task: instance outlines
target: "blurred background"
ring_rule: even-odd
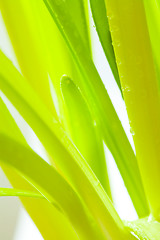
[[[0,240],[42,240],[43,238],[30,218],[27,213],[23,208],[20,203],[17,197],[0,197]],[[126,111],[125,106],[117,86],[114,80],[100,44],[98,38],[92,18],[90,13],[91,37],[93,44],[93,56],[95,63],[100,75],[103,80],[109,94],[118,114],[134,150],[133,142]],[[125,188],[121,177],[115,163],[113,158],[106,146],[105,145],[105,149],[110,181],[112,186],[112,192],[114,204],[120,216],[124,220],[133,220],[137,218],[137,216],[127,192]],[[27,125],[18,115],[13,106],[9,102],[8,104],[19,118],[19,124],[25,135],[29,143],[36,152],[46,160],[45,152],[41,144],[35,135]],[[14,52],[4,24],[2,17],[0,13],[0,47],[3,51],[12,61],[18,69],[18,66]],[[11,187],[9,183],[2,170],[0,168],[0,187]],[[3,97],[5,100],[5,96],[0,92],[0,97]]]

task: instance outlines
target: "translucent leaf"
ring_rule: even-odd
[[[121,90],[121,86],[118,71],[115,56],[110,32],[109,27],[106,8],[104,0],[90,0],[90,3],[94,21],[95,23],[96,29],[105,54],[112,71],[115,79],[118,85],[120,90]]]
[[[24,197],[39,198],[44,198],[42,195],[35,192],[31,192],[24,190],[17,189],[11,188],[0,188],[0,194],[1,198],[3,196],[19,196]]]
[[[113,156],[116,162],[135,207],[138,214],[141,216],[148,214],[148,208],[147,204],[136,158],[129,142],[119,119],[117,115],[106,90],[91,59],[89,55],[78,31],[74,23],[74,19],[69,15],[69,11],[68,6],[66,1],[62,1],[44,0],[52,16],[60,30],[75,60],[83,77],[78,85],[82,91],[93,114],[96,118],[96,120],[100,122],[100,126],[102,131],[103,137]]]
[[[116,57],[120,62],[118,66],[123,89],[123,93],[130,123],[133,133],[133,138],[135,145],[136,153],[140,171],[150,210],[158,220],[159,219],[160,199],[160,192],[159,188],[160,176],[159,174],[160,168],[159,160],[160,156],[159,148],[160,138],[160,110],[158,85],[150,41],[150,37],[148,31],[144,3],[138,0],[128,2],[128,0],[122,0],[117,2],[116,0],[106,0],[107,7],[109,16],[109,20]],[[120,31],[114,31],[115,25]],[[114,19],[110,17],[114,15]],[[136,18],[135,15],[135,10],[136,12]]]
[[[25,198],[19,196],[21,201],[23,205],[34,222],[38,228],[44,239],[52,239],[56,237],[57,240],[60,240],[64,238],[77,238],[69,222],[65,216],[59,212],[59,210],[55,204],[51,205],[49,202],[44,199],[38,198]],[[0,97],[0,112],[1,116],[0,121],[0,132],[23,144],[23,145],[27,145],[26,142],[16,124],[14,120],[10,114],[7,108],[3,102]],[[33,193],[38,196],[37,190],[32,186],[23,178],[12,169],[4,164],[1,164],[2,169],[13,187],[20,189],[25,189],[25,191],[29,193]],[[9,189],[10,195],[12,190]],[[3,195],[8,189],[4,192],[3,188]],[[61,230],[63,225],[63,232]],[[19,194],[20,196],[20,191]]]
[[[55,204],[56,201],[57,207],[61,209],[66,215],[71,222],[79,237],[83,237],[85,239],[95,239],[103,239],[103,236],[99,230],[93,222],[94,222],[91,216],[88,212],[83,203],[78,196],[70,186],[62,177],[57,171],[42,159],[30,149],[5,136],[5,135],[0,134],[0,158],[2,162],[12,167],[16,170],[32,184],[36,187],[39,192],[51,203]]]
[[[98,127],[95,122],[85,101],[79,90],[70,78],[64,75],[61,80],[61,88],[64,99],[67,115],[67,124],[66,128],[67,128],[70,135],[76,145],[94,172],[109,195],[110,197],[110,190],[108,177],[104,152],[103,146],[102,139],[98,132]]]
[[[112,236],[117,235],[121,236],[119,229],[123,229],[123,225],[104,190],[98,180],[93,173],[87,164],[68,137],[64,131],[61,126],[43,107],[33,93],[29,88],[24,89],[24,82],[22,77],[15,69],[11,63],[1,52],[0,60],[1,64],[0,74],[0,87],[2,90],[17,109],[23,117],[33,129],[44,146],[46,150],[52,158],[57,168],[74,187],[79,194],[83,199],[86,205],[96,221],[100,228],[105,229],[106,233]],[[30,97],[33,96],[35,101]]]

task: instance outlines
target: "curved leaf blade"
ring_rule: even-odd
[[[107,16],[107,12],[104,0],[90,0],[91,9],[92,11],[93,17],[98,35],[103,48],[104,52],[109,64],[115,79],[120,90],[121,92],[121,85],[115,57],[111,36],[110,32],[109,27]]]
[[[101,234],[95,224],[93,227],[93,221],[91,216],[89,216],[88,212],[81,201],[78,196],[66,181],[62,177],[57,171],[42,159],[30,149],[16,142],[2,134],[0,134],[0,159],[3,163],[7,164],[15,169],[32,184],[36,187],[38,191],[42,193],[47,200],[52,203],[56,202],[59,207],[67,216],[80,237],[86,239],[90,238],[95,239],[103,239]]]
[[[23,205],[38,228],[44,239],[52,240],[55,236],[57,240],[60,240],[65,238],[72,239],[72,238],[77,239],[77,237],[71,225],[66,217],[60,213],[58,208],[53,202],[52,206],[46,199],[29,198],[19,197]],[[0,97],[0,112],[1,116],[0,121],[0,132],[8,136],[26,146],[26,142],[7,108],[3,102]],[[2,169],[13,187],[20,189],[24,189],[29,192],[35,192],[36,189],[32,186],[23,178],[12,169],[6,166],[1,164]],[[63,232],[61,230],[63,225]],[[38,194],[38,192],[35,193]]]
[[[66,119],[68,132],[69,132],[72,139],[94,172],[104,188],[107,192],[110,197],[111,195],[110,190],[107,170],[104,152],[102,140],[98,133],[96,123],[92,117],[89,109],[84,99],[79,90],[70,78],[64,75],[61,80],[61,89],[64,99],[67,115]]]
[[[114,15],[114,18],[110,18],[110,27],[114,30],[115,26],[120,30],[118,31],[112,31],[112,37],[114,41],[114,46],[116,57],[121,62],[118,66],[121,78],[120,77],[123,88],[123,92],[131,127],[134,133],[133,138],[135,145],[138,163],[149,205],[150,210],[155,218],[159,219],[160,197],[160,191],[159,187],[160,177],[159,173],[160,169],[159,159],[160,157],[159,147],[160,139],[160,108],[158,82],[156,74],[147,24],[144,4],[143,1],[135,0],[130,1],[126,0],[116,1],[118,0],[105,0],[109,10],[109,16]],[[136,9],[136,20],[134,15]],[[149,175],[153,177],[148,178]]]
[[[159,58],[160,48],[159,44],[160,40],[160,28],[159,24],[160,20],[160,1],[158,0],[150,1],[152,0],[144,0],[144,2],[146,13],[147,20],[149,32],[150,34],[151,43],[153,52],[155,66],[156,68],[157,75],[159,87],[160,89],[160,63]]]
[[[57,1],[49,0],[44,0],[51,14],[55,22],[59,28],[72,54],[83,77],[79,83],[79,86],[87,100],[91,110],[97,121],[99,121],[104,139],[114,158],[120,171],[133,203],[139,216],[146,216],[148,213],[148,206],[137,162],[135,155],[119,119],[114,108],[107,92],[90,57],[87,52],[80,35],[74,24],[73,19],[69,17],[68,4],[64,1],[60,1],[58,4]]]
[[[39,198],[19,197],[24,207],[34,222],[44,239],[46,239],[51,240],[55,238],[59,240],[66,238],[71,239],[78,239],[78,237],[70,222],[69,222],[67,217],[63,214],[62,213],[56,202],[52,202],[52,204],[44,198],[43,199]],[[18,189],[23,189],[23,188],[28,191],[34,191],[36,190],[38,194],[38,191],[31,184],[12,168],[8,165],[4,164],[3,165],[1,161],[1,165],[3,169],[3,170],[13,187],[20,188]],[[62,228],[63,226],[63,230],[62,232]]]
[[[137,237],[137,239],[146,240],[159,240],[160,224],[160,223],[150,216],[133,222],[126,222],[125,224],[128,229],[133,232]]]
[[[103,232],[105,228],[105,234],[116,236],[121,236],[125,230],[123,224],[112,205],[106,193],[86,162],[82,157],[68,137],[64,131],[59,123],[46,111],[44,115],[36,109],[40,110],[44,105],[39,105],[36,97],[33,107],[33,102],[31,98],[32,90],[30,94],[26,94],[28,87],[24,92],[20,90],[21,84],[23,81],[22,77],[15,69],[11,63],[0,51],[0,62],[2,63],[3,67],[0,72],[1,72],[0,79],[0,87],[20,113],[32,128],[44,146],[46,150],[50,155],[56,166],[63,174],[74,187],[78,192],[83,199],[87,207],[94,217],[94,218]],[[22,90],[24,87],[22,85]],[[82,182],[84,183],[82,186]]]
[[[34,192],[23,190],[12,188],[0,188],[0,197],[9,196],[18,196],[25,197],[38,198],[42,198],[42,199],[44,198],[41,194]]]
[[[10,37],[13,45],[16,56],[22,72],[26,79],[41,98],[49,110],[55,115],[55,111],[51,94],[48,75],[45,62],[45,54],[43,50],[42,45],[40,42],[39,37],[36,31],[34,31],[34,22],[32,22],[31,12],[30,8],[29,1],[25,1],[17,0],[15,1],[8,0],[4,1],[0,1],[0,8]],[[17,12],[17,14],[14,13]]]

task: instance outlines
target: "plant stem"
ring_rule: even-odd
[[[99,180],[111,199],[111,194],[108,176],[106,163],[103,145],[102,138],[98,131],[99,127],[93,118],[86,102],[78,88],[70,78],[64,75],[61,80],[61,89],[65,105],[66,113],[66,125],[67,123],[66,129],[81,153],[84,157],[95,174]]]
[[[82,76],[82,78],[78,85],[86,98],[89,106],[92,112],[96,119],[100,124],[104,140],[105,141],[113,156],[119,169],[134,205],[139,216],[142,217],[148,214],[148,208],[140,175],[136,158],[123,128],[115,110],[107,92],[101,79],[92,61],[82,40],[80,35],[75,26],[73,19],[69,17],[69,9],[67,12],[67,2],[62,0],[60,5],[56,2],[52,0],[44,0],[44,1],[67,44]],[[127,161],[130,157],[130,162]]]
[[[136,220],[137,221],[130,222],[126,222],[125,224],[128,229],[133,232],[138,236],[137,239],[144,240],[159,240],[160,227],[160,223],[156,221],[153,217],[149,216],[149,217]]]
[[[158,81],[159,87],[160,90],[160,63],[159,59],[160,51],[160,43],[159,45],[160,39],[160,24],[159,26],[160,18],[160,4],[159,6],[160,1],[154,0],[144,0],[144,2],[146,13],[147,21],[150,35],[152,47],[154,55],[155,64],[156,68]]]
[[[25,208],[37,227],[44,239],[51,240],[55,238],[59,240],[66,238],[69,239],[77,239],[75,232],[67,218],[63,215],[51,204],[48,201],[41,199],[19,197],[24,207]],[[10,113],[7,108],[3,102],[0,97],[0,111],[1,115],[0,122],[0,133],[3,133],[9,136],[19,142],[25,146],[28,146],[23,136]],[[1,167],[11,184],[15,188],[20,189],[24,189],[28,191],[38,191],[32,186],[22,177],[13,170],[4,164],[4,166],[1,162]],[[61,229],[63,225],[63,232]]]
[[[49,155],[51,156],[54,163],[60,172],[65,178],[79,194],[101,230],[105,235],[115,239],[123,239],[128,233],[125,228],[123,223],[119,217],[102,186],[85,160],[70,140],[59,123],[52,117],[46,109],[42,115],[37,109],[38,109],[40,105],[43,113],[43,104],[34,96],[33,92],[26,87],[25,91],[23,93],[24,85],[23,78],[6,57],[0,52],[1,69],[0,80],[0,85],[2,90],[17,109],[22,116],[32,128],[37,136],[44,146]],[[15,86],[13,86],[16,82],[17,87],[22,86],[21,91],[17,90]],[[29,102],[34,100],[35,102],[33,109]],[[24,96],[22,97],[22,92]]]
[[[129,118],[137,155],[139,165],[145,189],[150,205],[150,209],[156,218],[159,218],[160,210],[160,190],[159,186],[160,178],[160,162],[159,164],[160,154],[159,148],[160,142],[160,123],[159,102],[158,85],[155,72],[152,54],[143,3],[139,0],[106,0],[106,4],[112,37],[114,47],[123,90],[123,92]]]
[[[34,31],[35,23],[31,15],[31,11],[29,1],[24,1],[18,0],[13,1],[9,0],[4,1],[0,0],[0,6],[3,18],[4,18],[5,24],[14,48],[15,53],[22,73],[30,83],[35,91],[36,91],[53,115],[56,116],[56,114],[51,95],[49,83],[48,74],[46,70],[46,59],[45,52],[40,40],[42,38],[37,33],[37,31]]]
[[[96,28],[97,34],[98,32],[99,39],[103,48],[104,52],[109,64],[112,71],[114,77],[121,92],[121,86],[118,71],[116,63],[115,56],[111,39],[111,35],[109,29],[108,19],[107,17],[105,4],[105,0],[90,0],[90,4]]]
[[[30,149],[20,144],[7,136],[0,134],[0,161],[16,170],[21,175],[35,187],[51,204],[55,205],[56,201],[57,206],[62,213],[65,214],[72,224],[73,227],[81,239],[87,240],[92,239],[99,240],[104,239],[102,233],[95,223],[93,219],[77,194],[61,175],[52,167],[42,159]]]

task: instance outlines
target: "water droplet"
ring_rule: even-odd
[[[125,92],[128,93],[131,91],[130,87],[129,86],[125,86],[124,89]]]
[[[96,121],[94,120],[93,124],[96,128],[97,124]]]
[[[118,32],[119,31],[119,27],[115,25],[112,25],[111,28],[111,33]]]
[[[135,133],[132,128],[131,126],[130,131],[130,132],[132,135],[133,137],[135,134]]]
[[[112,20],[114,18],[114,14],[109,12],[108,12],[107,16],[109,20]]]

